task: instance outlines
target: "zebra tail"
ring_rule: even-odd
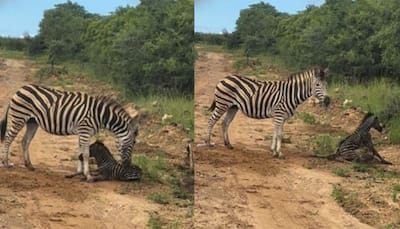
[[[209,109],[207,110],[211,111],[215,111],[214,110],[216,106],[216,102],[215,99],[214,99]]]
[[[2,142],[4,141],[7,127],[7,120],[9,107],[8,105],[0,121],[0,141]]]

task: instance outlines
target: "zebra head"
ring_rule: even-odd
[[[372,113],[368,112],[365,116],[362,121],[362,123],[365,123],[369,128],[373,128],[380,132],[384,131],[383,130],[383,128],[380,122],[379,121],[377,116],[376,116]]]
[[[136,138],[138,134],[138,126],[134,124],[133,120],[127,120],[127,125],[125,133],[117,138],[117,144],[119,152],[121,152],[121,156],[122,162],[125,166],[126,165],[130,164],[132,150],[136,142]]]
[[[121,179],[123,181],[127,181],[140,180],[140,179],[142,175],[142,169],[139,167],[135,165],[132,164],[128,166],[124,166],[121,172],[121,176],[118,178]]]
[[[313,96],[317,98],[319,100],[320,104],[322,104],[326,107],[328,107],[330,103],[330,97],[328,96],[327,89],[327,83],[326,78],[328,70],[329,69],[326,69],[316,68],[312,70],[314,81],[312,87],[312,92]]]

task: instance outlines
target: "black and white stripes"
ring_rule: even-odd
[[[360,124],[353,133],[352,133],[340,142],[334,154],[328,156],[329,159],[333,159],[341,161],[359,161],[366,162],[370,161],[376,157],[381,163],[386,164],[392,164],[381,157],[374,147],[372,142],[372,138],[370,133],[370,129],[373,128],[380,132],[382,132],[383,129],[379,122],[377,117],[371,113],[367,113],[364,117]],[[359,148],[361,150],[367,150],[358,153]]]
[[[9,147],[20,130],[27,124],[27,130],[22,142],[25,166],[33,170],[29,157],[29,145],[39,126],[49,133],[59,135],[79,135],[79,154],[83,155],[83,163],[79,162],[78,167],[78,172],[82,172],[82,167],[87,180],[91,180],[88,164],[89,152],[89,141],[90,137],[96,134],[99,130],[104,128],[109,130],[115,134],[119,151],[120,151],[123,164],[130,164],[132,147],[135,142],[137,131],[137,127],[133,126],[133,121],[127,112],[117,103],[104,97],[95,97],[79,92],[70,92],[57,90],[35,85],[26,85],[17,91],[12,98],[7,108],[0,121],[0,134],[1,140],[5,142],[3,150],[3,164],[8,167],[9,163],[8,158]],[[7,119],[10,119],[11,125],[7,132]]]
[[[210,140],[212,128],[222,115],[227,113],[222,125],[225,145],[229,148],[233,148],[229,141],[228,132],[228,127],[239,109],[247,116],[256,119],[274,118],[275,124],[275,130],[271,147],[274,156],[284,156],[280,151],[281,145],[281,135],[284,122],[293,115],[296,107],[308,98],[314,96],[327,107],[330,102],[326,89],[326,70],[319,68],[314,68],[307,71],[291,75],[287,80],[281,81],[261,81],[237,75],[228,76],[221,80],[216,86],[214,100],[210,109],[213,113],[209,121],[206,143],[211,144]]]

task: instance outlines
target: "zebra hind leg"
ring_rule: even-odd
[[[38,125],[33,119],[29,119],[31,120],[28,120],[27,125],[26,132],[21,143],[22,143],[23,154],[24,158],[25,167],[32,171],[34,170],[34,168],[30,160],[29,153],[29,146],[37,130],[38,126]]]
[[[12,125],[5,135],[5,141],[3,149],[3,156],[2,163],[0,163],[0,167],[13,167],[14,165],[13,163],[9,162],[8,156],[9,152],[9,149],[12,143],[16,136],[23,127],[24,126],[26,121],[24,120],[22,120],[12,119]]]
[[[216,123],[226,111],[228,108],[226,105],[220,106],[217,104],[212,115],[209,120],[208,125],[207,136],[205,142],[207,143],[205,144],[211,147],[215,144],[211,143],[211,136],[212,130],[214,126]]]
[[[223,134],[224,138],[224,142],[225,146],[229,149],[233,149],[233,147],[230,143],[228,133],[228,129],[230,124],[234,118],[238,110],[238,107],[236,106],[231,106],[227,111],[226,116],[222,124]]]

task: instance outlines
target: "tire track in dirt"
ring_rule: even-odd
[[[285,125],[284,132],[292,136],[293,144],[284,144],[282,149],[286,156],[285,160],[274,159],[270,154],[269,146],[273,128],[272,120],[257,120],[246,118],[242,114],[238,114],[232,123],[230,130],[231,141],[235,149],[229,150],[223,147],[222,132],[219,120],[213,131],[214,135],[212,139],[216,144],[215,148],[199,147],[195,149],[196,156],[195,203],[195,212],[194,216],[196,228],[345,228],[371,228],[347,213],[331,198],[333,184],[340,182],[341,178],[332,175],[326,172],[306,169],[303,165],[307,162],[307,151],[301,139],[306,134],[315,134],[310,130],[304,131],[304,125],[295,121]],[[206,109],[211,103],[214,89],[217,82],[229,73],[233,58],[225,54],[199,51],[195,67],[195,144],[203,144],[209,115]]]

